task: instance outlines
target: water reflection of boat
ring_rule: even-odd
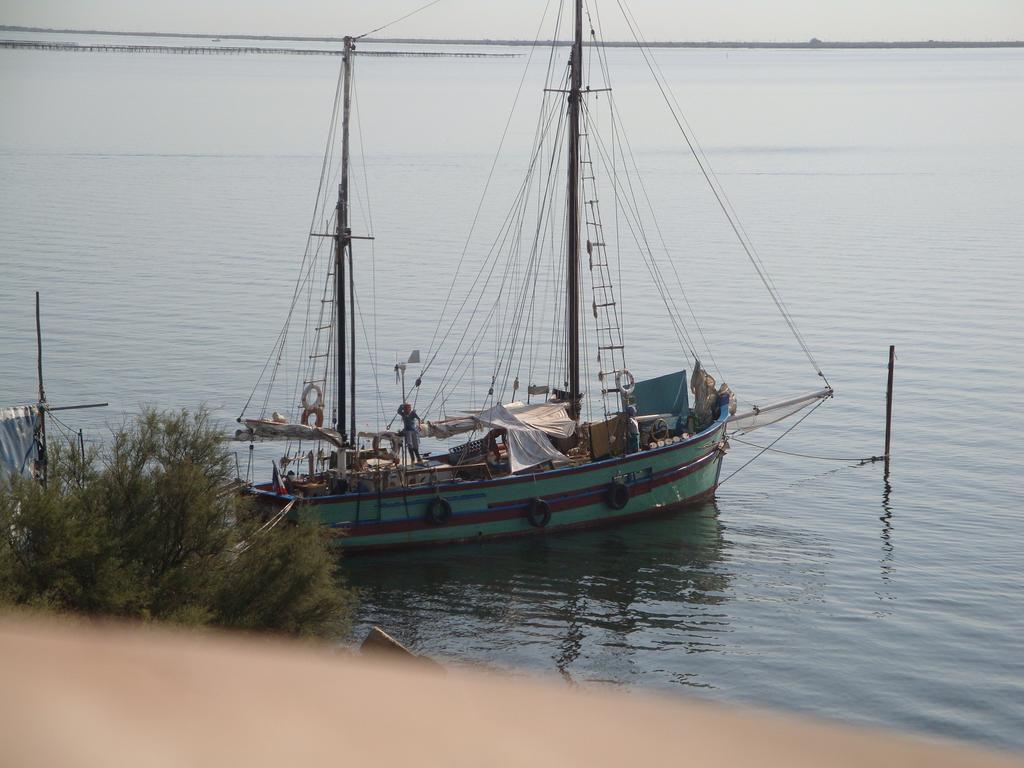
[[[725,545],[714,502],[691,509],[612,528],[581,532],[572,536],[516,539],[469,546],[433,548],[407,553],[400,569],[386,556],[366,555],[345,565],[351,582],[360,591],[362,623],[383,625],[417,649],[453,659],[499,659],[536,667],[538,655],[564,674],[572,675],[581,656],[610,678],[619,679],[613,668],[629,663],[631,650],[655,642],[660,646],[680,646],[687,652],[715,650],[729,620],[719,606],[728,601],[729,575],[721,563]]]

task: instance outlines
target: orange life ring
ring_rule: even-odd
[[[306,385],[301,396],[301,404],[304,409],[322,408],[324,401],[323,391],[318,384],[311,382]],[[310,395],[316,395],[315,401],[310,399]]]
[[[307,407],[303,411],[301,419],[301,424],[305,426],[310,426],[309,421],[312,414],[315,418],[314,423],[316,428],[320,428],[323,426],[324,416],[323,409],[319,405],[311,408]]]

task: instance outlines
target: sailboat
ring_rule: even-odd
[[[585,84],[583,0],[574,0],[568,67],[550,66],[537,138],[529,165],[530,178],[513,204],[520,217],[514,226],[504,225],[499,241],[514,232],[524,236],[526,256],[492,257],[506,291],[482,314],[478,297],[460,322],[445,316],[440,337],[456,340],[446,370],[426,408],[416,401],[442,351],[438,346],[394,365],[404,411],[391,417],[403,428],[357,431],[356,310],[353,245],[368,236],[354,235],[350,215],[350,126],[356,38],[345,37],[334,115],[341,118],[341,159],[337,203],[312,229],[289,318],[300,304],[300,289],[311,284],[313,257],[330,243],[321,297],[304,302],[315,309],[303,332],[302,354],[296,354],[285,325],[258,385],[268,387],[257,417],[244,409],[234,438],[253,445],[266,440],[286,440],[286,453],[273,463],[269,481],[249,481],[246,492],[283,518],[313,520],[330,529],[340,547],[356,552],[553,533],[610,524],[693,505],[714,497],[731,435],[773,423],[832,396],[831,386],[740,413],[729,386],[717,383],[693,354],[688,368],[644,379],[626,365],[627,348],[613,265],[615,245],[602,222],[597,192],[597,168],[615,164],[593,136],[590,102],[612,89]],[[468,394],[461,383],[476,362],[476,349],[492,336],[498,349],[490,356],[487,394],[453,411],[452,398]],[[726,216],[819,376],[825,379],[717,187],[711,186]],[[284,359],[306,359],[302,373],[295,372],[291,403],[274,412],[270,391]],[[418,436],[444,442],[445,449],[419,455]],[[682,321],[663,285],[659,288],[677,332]],[[551,339],[546,371],[536,352],[540,336]],[[537,225],[522,227],[522,212],[539,209]],[[407,388],[406,371],[419,365],[414,384]],[[617,200],[629,201],[621,187],[611,182]],[[540,272],[550,292],[538,299]],[[653,259],[647,262],[655,280],[663,280]],[[694,153],[710,184],[705,157]],[[649,247],[634,235],[634,246],[643,251]],[[642,222],[635,216],[627,221],[629,229]],[[325,169],[334,147],[329,138]],[[552,257],[547,270],[540,253]]]

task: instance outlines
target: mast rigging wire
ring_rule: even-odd
[[[629,167],[626,163],[626,157],[628,157],[647,207],[651,211],[652,219],[662,249],[676,279],[677,287],[690,316],[699,334],[713,366],[720,377],[724,377],[718,365],[700,322],[686,292],[680,275],[673,260],[659,222],[654,212],[654,207],[631,145],[627,137],[621,114],[613,98],[610,98],[613,124],[618,126],[618,130],[613,132],[614,138],[618,143],[623,155],[624,170],[629,180]],[[692,338],[687,333],[686,340],[694,359],[698,358]],[[676,312],[682,322],[681,314],[676,306]],[[630,184],[631,193],[635,197]],[[613,154],[615,150],[614,144],[612,150]]]
[[[507,246],[510,235],[523,215],[528,200],[531,177],[536,172],[544,147],[544,140],[549,135],[555,116],[559,118],[555,126],[556,137],[564,130],[564,112],[554,104],[547,115],[542,113],[538,123],[534,147],[528,167],[527,177],[520,186],[512,205],[491,245],[486,258],[479,268],[473,281],[477,298],[468,314],[472,318],[478,316],[487,286],[490,284],[498,265],[498,258]],[[484,334],[490,327],[496,313],[491,311],[474,335],[468,349],[463,353],[463,347],[470,330],[470,323],[465,323],[454,350],[441,378],[447,385],[447,393],[444,386],[439,387],[427,408],[429,412],[440,397],[442,404],[450,397],[450,392],[463,378],[470,354]],[[446,337],[451,333],[466,307],[473,293],[467,292],[449,327]],[[492,310],[497,308],[508,277],[508,264],[498,287],[499,296],[493,303]],[[450,376],[462,370],[462,375],[452,384]],[[436,349],[423,372],[428,369],[438,353]],[[496,368],[492,373],[492,378],[497,372]],[[461,352],[462,360],[458,359]]]
[[[643,57],[674,120],[725,216],[729,224],[774,303],[816,372],[828,386],[828,381],[814,357],[777,290],[756,250],[739,223],[735,211],[725,196],[724,190],[711,179],[715,175],[710,171],[706,156],[695,147],[695,141],[684,126],[684,119],[680,118],[681,111],[674,106],[666,90],[668,84],[663,82],[664,76],[659,67],[657,71],[647,42],[640,33],[638,25],[631,12],[624,7],[623,0],[615,0]]]
[[[371,364],[374,375],[374,381],[380,412],[376,426],[376,431],[380,431],[380,422],[385,413],[376,367],[376,361],[379,357],[377,323],[377,307],[375,237],[375,226],[373,220],[366,160],[365,144],[361,124],[361,113],[358,107],[358,97],[357,84],[353,81],[353,111],[356,117],[357,133],[359,140],[361,167],[363,175],[363,187],[366,199],[366,212],[369,229],[370,262],[371,280],[371,299],[372,333],[373,340]],[[366,339],[367,349],[370,349],[369,339]],[[364,325],[363,330],[364,340],[366,336],[366,330]],[[362,315],[360,309],[360,317],[362,322]]]
[[[727,440],[759,449],[788,456],[828,461],[843,462],[856,462],[860,465],[883,460],[885,456],[853,457],[841,457],[814,455],[786,451],[768,446],[764,446],[740,439],[734,436],[729,436]]]
[[[452,282],[444,301],[427,350],[434,350],[420,370],[419,377],[423,377],[435,361],[439,350],[434,348],[441,325],[473,236],[503,148],[534,55],[536,51],[542,29],[550,7],[551,0],[548,0],[535,34],[520,81],[490,168],[455,271]],[[460,314],[469,296],[466,297],[444,336],[451,333]],[[554,50],[553,46],[549,55],[548,76],[550,76]],[[559,2],[558,19],[561,19],[561,4]]]
[[[306,268],[312,252],[314,262],[320,248],[319,242],[315,249],[310,249],[314,240],[313,234],[316,230],[317,219],[322,211],[324,183],[333,153],[333,148],[336,136],[336,128],[342,92],[344,67],[342,66],[339,71],[334,100],[315,203],[306,246],[288,313],[274,345],[242,409],[237,421],[242,420],[275,356],[277,358],[263,405],[263,416],[266,409],[276,373],[285,352],[288,331],[303,283],[308,279],[314,264]]]
[[[360,35],[354,37],[353,40],[359,40],[396,24],[442,1],[440,0],[431,0],[431,1],[409,12],[404,15],[374,29]]]
[[[819,407],[827,400],[823,399],[818,401],[812,408],[793,424],[776,438],[767,446],[762,447],[758,453],[742,465],[723,480],[717,484],[719,487],[727,482],[759,458],[766,452],[773,449],[774,445],[791,432],[813,413]]]

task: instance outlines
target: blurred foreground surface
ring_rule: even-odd
[[[5,685],[0,703],[0,763],[19,766],[218,765],[440,765],[618,766],[643,761],[738,766],[904,765],[939,766],[1004,766],[1024,764],[1010,756],[947,743],[923,741],[886,733],[660,697],[575,688],[491,675],[443,672],[410,661],[386,663],[344,656],[313,646],[233,636],[8,618],[0,622],[0,675]]]

